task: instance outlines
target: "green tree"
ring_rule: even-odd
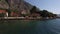
[[[4,17],[4,13],[2,13],[1,12],[0,17]]]
[[[30,13],[33,13],[37,11],[37,10],[36,6],[32,6],[34,7],[30,10]]]
[[[43,17],[56,17],[56,14],[54,14],[46,10],[42,10],[44,11],[40,11],[40,15]]]
[[[46,10],[42,10],[44,11],[40,11],[40,13],[42,17],[47,17],[48,15],[48,11]]]
[[[8,15],[8,17],[10,17],[11,11],[10,9],[7,9]]]
[[[8,17],[10,17],[11,12],[10,5],[8,1],[9,0],[5,0],[8,4],[9,5],[9,9],[7,9],[8,13]]]
[[[1,1],[2,0],[0,0],[0,1]]]

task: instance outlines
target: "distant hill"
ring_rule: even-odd
[[[60,17],[60,14],[57,14],[58,17]]]

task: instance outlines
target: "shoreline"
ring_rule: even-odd
[[[55,18],[33,18],[27,17],[29,18],[25,17],[0,17],[0,20],[46,20],[53,19],[57,19]]]

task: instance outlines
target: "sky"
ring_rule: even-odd
[[[34,5],[40,9],[41,10],[48,10],[48,11],[53,13],[56,14],[60,14],[60,0],[24,0],[26,1],[33,5]]]

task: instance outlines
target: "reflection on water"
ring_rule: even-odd
[[[0,34],[60,34],[60,19],[54,19],[52,20],[0,20]]]
[[[37,21],[35,20],[0,20],[0,34],[6,34],[4,33],[9,34],[34,34],[34,32],[36,24]]]

